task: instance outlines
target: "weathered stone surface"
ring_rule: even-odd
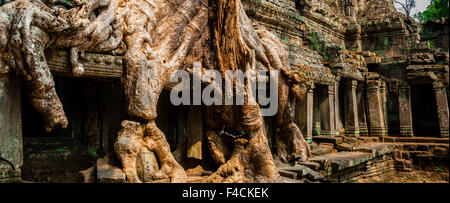
[[[344,137],[343,140],[343,142],[348,143],[355,143],[359,141],[359,138],[353,137]]]
[[[331,143],[321,143],[316,149],[312,150],[311,154],[318,156],[330,153],[332,153],[334,149],[334,145]]]
[[[11,182],[20,181],[20,168],[23,164],[23,152],[22,129],[21,108],[20,83],[18,79],[14,78],[8,74],[4,76],[0,71],[0,182]]]
[[[125,183],[126,181],[126,177],[124,172],[119,168],[115,166],[113,166],[109,164],[107,159],[103,158],[101,158],[97,160],[97,182],[102,183]]]
[[[326,171],[337,171],[342,170],[346,168],[351,167],[358,165],[367,161],[372,157],[370,153],[356,152],[341,152],[337,153],[332,153],[321,156],[311,158],[310,161],[316,162],[320,164],[322,169]]]
[[[386,137],[384,138],[385,142],[389,142],[404,143],[402,142],[411,143],[449,143],[449,138],[445,138],[427,137],[413,137],[409,138],[399,137]]]
[[[343,138],[342,137],[326,136],[314,136],[313,139],[315,142],[324,143],[329,143],[336,144],[341,143],[343,142]]]
[[[297,179],[297,173],[295,172],[290,171],[282,169],[278,169],[279,174],[283,177],[286,177],[292,179]]]
[[[353,151],[354,147],[353,148],[352,144],[344,143],[340,143],[335,145],[335,149],[337,149],[339,151]]]
[[[85,68],[83,75],[85,77],[108,78],[121,78],[124,73],[124,69],[122,56],[117,56],[102,54],[85,53],[85,56],[81,58],[80,62]],[[65,50],[53,49],[47,51],[46,56],[49,67],[52,73],[59,75],[66,76],[73,76],[72,69],[69,59],[69,51]]]
[[[154,153],[155,152],[150,151],[146,148],[142,148],[141,152],[138,154],[136,162],[136,167],[138,176],[143,182],[147,182],[153,179],[154,179],[155,173],[155,172],[159,170],[159,165],[156,157]]]
[[[395,147],[396,147],[396,144],[388,143],[365,143],[355,147],[355,149],[353,150],[357,151],[370,153],[374,156],[377,156],[386,154],[391,153],[393,152]]]
[[[93,166],[85,170],[78,172],[78,180],[83,183],[93,183],[95,182],[95,178],[96,166]]]
[[[358,137],[357,139],[364,142],[377,142],[379,141],[378,137]]]
[[[286,167],[278,170],[292,172],[296,173],[298,179],[304,177],[311,180],[320,180],[324,178],[325,177],[321,174],[315,171],[310,168],[303,165],[296,165],[292,166]]]
[[[320,166],[318,163],[314,162],[296,162],[297,164],[309,167],[310,168],[313,170],[317,170]]]

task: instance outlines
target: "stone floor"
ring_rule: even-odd
[[[424,182],[431,183],[448,183],[448,139],[436,138],[392,138],[386,139],[382,142],[374,139],[362,137],[357,138],[341,137],[316,137],[312,145],[312,152],[313,156],[305,163],[291,160],[291,166],[280,165],[278,168],[280,173],[283,177],[283,181],[288,183],[305,182],[319,183],[320,182],[336,182],[373,183],[420,183]],[[422,143],[410,143],[419,141]]]

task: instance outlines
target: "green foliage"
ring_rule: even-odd
[[[313,132],[313,136],[320,136],[320,133],[318,129],[314,128]]]
[[[298,20],[303,21],[303,17],[301,15],[297,14],[296,13],[294,17]]]
[[[309,49],[315,50],[323,57],[325,61],[328,61],[329,59],[325,45],[324,47],[325,40],[324,42],[324,37],[322,34],[312,30],[308,33],[308,38],[310,41]]]
[[[449,16],[449,0],[433,0],[432,3],[426,8],[428,9],[423,12],[419,12],[416,17],[418,18],[420,22],[426,22],[432,20],[443,18],[448,18]]]
[[[385,46],[389,46],[389,39],[390,38],[386,37],[384,39],[384,44]]]
[[[428,45],[428,48],[433,51],[434,50],[434,46],[432,41],[428,40],[430,41],[427,41]]]
[[[96,148],[88,147],[88,152],[91,156],[95,156],[94,157],[98,155],[97,150]]]

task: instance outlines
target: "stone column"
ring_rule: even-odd
[[[312,142],[313,124],[313,120],[314,102],[314,86],[313,84],[311,88],[308,92],[307,97],[307,139],[308,143],[310,143]]]
[[[433,87],[435,92],[437,104],[437,108],[438,112],[440,129],[441,137],[449,137],[449,109],[447,97],[447,93],[445,87],[445,86],[442,81],[434,81],[433,83]]]
[[[305,139],[310,143],[312,142],[313,130],[313,125],[314,97],[314,85],[313,85],[303,100],[298,102],[297,109],[297,124],[301,131]]]
[[[320,110],[319,106],[320,102],[319,96],[320,97],[318,90],[318,88],[316,88],[316,94],[313,94],[313,136],[316,135],[320,135],[321,133],[321,123],[320,114]]]
[[[320,98],[320,114],[321,126],[322,130],[321,135],[328,136],[334,136],[335,134],[335,126],[334,113],[335,115],[334,108],[334,84],[332,85],[328,85],[327,88],[322,88],[321,90],[319,100]]]
[[[411,103],[410,94],[410,89],[409,84],[405,83],[399,83],[399,110],[400,130],[400,135],[403,137],[412,137],[413,135],[412,122]]]
[[[369,129],[369,135],[372,136],[382,137],[386,135],[386,132],[383,115],[381,102],[380,89],[381,81],[377,80],[369,80],[367,84],[367,103],[369,111],[368,113]]]
[[[340,122],[339,101],[339,90],[340,76],[337,76],[335,80],[334,89],[334,107],[335,113],[334,117],[335,121],[335,130],[336,134],[335,135],[339,136],[340,134]]]
[[[356,90],[356,94],[358,113],[358,121],[360,132],[360,136],[368,136],[367,122],[366,119],[366,111],[365,107],[366,105],[364,91],[364,85],[363,83],[359,83]]]
[[[0,73],[0,183],[9,182],[19,182],[21,179],[21,168],[23,164],[23,148],[22,131],[21,108],[21,89],[19,80],[11,74],[9,75]]]
[[[380,94],[382,103],[382,107],[384,120],[384,126],[386,130],[386,132],[389,132],[388,123],[388,119],[387,100],[387,87],[386,82],[382,81],[380,89]]]

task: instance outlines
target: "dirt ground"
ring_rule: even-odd
[[[399,172],[397,171],[392,173],[384,175],[381,177],[377,177],[359,180],[358,183],[449,183],[449,172],[447,171],[437,172],[439,171],[419,171],[403,172]]]

